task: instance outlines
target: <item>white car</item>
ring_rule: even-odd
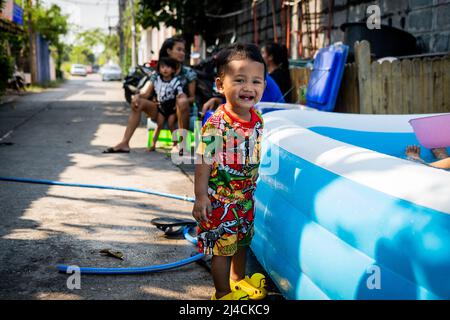
[[[70,72],[71,75],[76,76],[86,76],[87,74],[87,72],[85,66],[80,64],[72,64]]]
[[[103,81],[116,80],[122,80],[122,72],[121,68],[117,65],[106,65],[101,68],[102,79]]]

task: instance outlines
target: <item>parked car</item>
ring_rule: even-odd
[[[86,65],[86,70],[87,74],[92,74],[93,73],[93,69],[92,65]]]
[[[86,76],[87,74],[87,72],[85,66],[80,64],[72,64],[71,67],[70,74],[73,76]]]
[[[103,81],[116,80],[122,80],[122,72],[121,68],[117,65],[106,65],[101,68],[102,79]]]

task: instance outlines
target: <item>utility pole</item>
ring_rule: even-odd
[[[124,14],[126,7],[126,1],[128,0],[119,0],[119,24],[118,28],[119,42],[119,57],[121,69],[125,66],[125,45],[123,28],[124,24]]]
[[[134,68],[136,66],[137,62],[137,58],[136,53],[137,53],[136,46],[136,29],[135,20],[134,1],[132,0],[130,0],[130,5],[132,24],[131,23],[132,42],[132,59],[131,66]]]
[[[31,77],[31,83],[33,84],[37,82],[37,62],[36,41],[36,35],[33,29],[32,24],[32,20],[33,18],[31,12],[32,6],[32,0],[28,0],[27,2],[28,6],[28,25],[29,45],[30,49],[29,56],[30,69]]]

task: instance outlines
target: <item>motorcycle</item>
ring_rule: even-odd
[[[25,79],[24,75],[20,72],[18,70],[16,66],[14,69],[14,72],[11,78],[9,79],[8,80],[8,87],[15,90],[20,91],[26,91],[26,86]]]
[[[216,65],[215,60],[215,55],[219,52],[219,48],[216,46],[211,46],[206,49],[207,57],[198,64],[191,67],[197,72],[196,95],[195,100],[201,111],[201,106],[214,96],[217,96],[218,94],[215,90]]]
[[[154,72],[155,68],[154,63],[146,63],[142,65],[137,65],[134,69],[133,67],[125,78],[123,82],[123,87],[124,91],[125,99],[128,103],[131,103],[132,96],[138,92],[139,90],[143,88],[149,79],[149,76]]]

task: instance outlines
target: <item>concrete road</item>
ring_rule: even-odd
[[[188,257],[196,249],[184,240],[168,240],[150,222],[153,218],[162,217],[191,218],[191,203],[168,199],[139,193],[6,182],[0,182],[0,299],[209,299],[214,290],[209,272],[195,263],[172,271],[136,276],[81,276],[81,289],[69,289],[67,285],[68,275],[58,273],[55,267],[59,264],[99,267],[134,267],[167,263]],[[150,153],[146,152],[147,132],[144,126],[139,127],[131,142],[132,152],[128,154],[101,154],[102,150],[120,140],[126,125],[128,108],[124,101],[120,82],[102,82],[98,75],[91,75],[86,78],[73,78],[57,89],[51,89],[43,93],[26,95],[0,106],[0,176],[6,176],[151,189],[174,194],[193,196],[193,166],[176,167],[162,151]],[[124,261],[100,255],[99,250],[106,248],[121,251],[125,257]]]

